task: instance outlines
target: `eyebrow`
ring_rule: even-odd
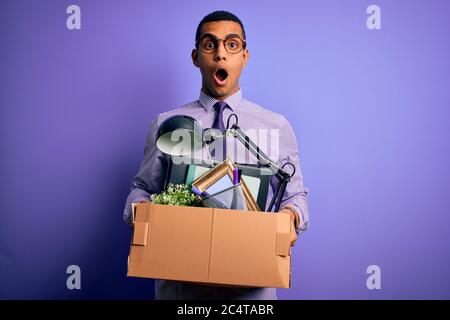
[[[199,38],[198,42],[199,41],[205,38],[212,38],[216,40],[220,39],[215,35],[210,33],[209,33],[205,33]],[[237,38],[243,38],[239,35],[234,33],[230,33],[232,34],[228,34],[224,37],[224,41],[226,39],[239,37]]]

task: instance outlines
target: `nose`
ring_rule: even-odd
[[[219,41],[217,48],[215,52],[215,61],[219,61],[223,59],[226,59],[226,55],[227,53],[225,49],[224,43],[223,41]]]

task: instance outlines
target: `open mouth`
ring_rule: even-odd
[[[225,69],[219,68],[221,69],[217,69],[217,70],[214,74],[215,78],[217,78],[220,82],[224,82],[228,77],[228,73]]]

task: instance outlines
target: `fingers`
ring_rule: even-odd
[[[293,247],[294,246],[296,241],[298,238],[298,236],[295,229],[294,223],[291,223],[290,239],[291,243],[291,247]]]
[[[295,246],[294,245],[296,242],[298,238],[296,233],[294,231],[294,234],[291,233],[291,239],[290,237],[291,245],[291,246]]]

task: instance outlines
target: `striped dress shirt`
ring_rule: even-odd
[[[225,126],[229,116],[235,113],[238,117],[238,125],[260,148],[267,155],[280,166],[288,162],[292,163],[295,167],[295,172],[287,186],[280,207],[289,206],[297,212],[300,220],[297,231],[299,233],[307,229],[309,222],[309,214],[307,196],[309,190],[304,186],[299,157],[297,141],[293,130],[287,119],[282,115],[273,112],[243,98],[241,89],[224,100],[228,105],[223,114]],[[162,192],[169,163],[169,156],[156,149],[156,137],[159,126],[168,117],[181,114],[190,116],[199,121],[203,128],[211,128],[215,115],[213,105],[218,101],[201,90],[199,99],[176,109],[158,115],[151,123],[144,152],[144,156],[137,174],[132,180],[130,191],[126,201],[123,215],[126,222],[130,224],[131,216],[131,204],[145,200],[150,201],[150,194]],[[231,288],[190,284],[181,282],[155,279],[155,298],[160,299],[254,299],[260,300],[267,299],[276,299],[276,288]],[[237,139],[227,140],[227,151],[232,152],[233,160],[238,163],[257,163],[257,159],[240,143],[236,143]],[[277,182],[276,178],[272,178],[269,189],[267,205],[272,198]],[[195,153],[194,157],[206,159],[206,152],[204,148]]]

